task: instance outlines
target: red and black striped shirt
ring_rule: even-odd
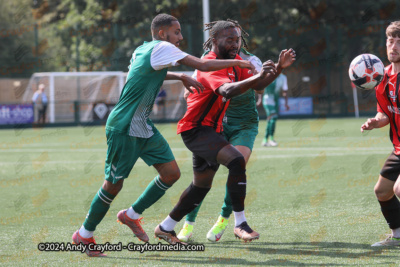
[[[391,74],[392,70],[392,65],[390,65],[385,68],[385,74],[383,79],[381,83],[376,87],[377,109],[378,112],[385,113],[388,117],[390,121],[390,138],[393,144],[394,148],[394,152],[396,155],[400,155],[400,138],[399,134],[400,124],[400,101],[398,96],[399,92],[400,78],[400,73]]]
[[[201,126],[209,126],[214,128],[218,132],[222,132],[222,121],[229,104],[229,99],[226,103],[222,101],[223,97],[216,92],[219,87],[226,83],[244,80],[254,75],[248,73],[249,69],[242,69],[236,66],[224,69],[218,71],[204,72],[197,70],[197,81],[203,84],[204,88],[203,92],[199,94],[198,93],[190,94],[187,100],[187,110],[183,118],[178,122],[177,133],[179,134],[182,132]],[[212,51],[202,58],[204,59],[216,59],[217,55]],[[236,55],[235,59],[243,60],[240,56]]]

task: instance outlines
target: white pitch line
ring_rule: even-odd
[[[56,161],[28,161],[6,162],[0,162],[0,166],[5,165],[27,164],[28,165],[34,163],[53,164],[74,164],[78,163],[82,165],[89,163],[104,163],[104,160],[92,161],[79,160],[73,161],[67,161],[69,160],[63,161],[60,160]],[[287,154],[289,155],[281,154],[274,155],[257,155],[253,160],[263,159],[286,158],[294,158],[313,157],[317,157],[322,155],[320,154],[304,154],[300,155],[296,154]],[[365,151],[361,153],[354,152],[346,153],[326,153],[326,157],[346,156],[357,155],[388,155],[390,151]],[[176,158],[177,161],[186,160],[191,159],[191,155],[186,158]],[[141,160],[137,162],[145,163]]]
[[[268,148],[254,148],[253,151],[264,151],[267,153],[281,152],[300,151],[322,151],[320,152],[327,151],[378,151],[380,150],[390,152],[393,150],[393,147],[332,147],[278,147]],[[106,152],[108,148],[104,147],[105,148],[70,148],[66,149],[48,148],[29,148],[23,149],[25,148],[11,149],[4,149],[0,148],[0,152],[14,153],[27,152],[88,152],[86,153],[95,152]],[[191,153],[187,148],[173,148],[172,151],[187,151]]]

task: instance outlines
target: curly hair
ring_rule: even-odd
[[[204,50],[211,50],[212,44],[212,39],[217,37],[220,31],[223,30],[233,27],[237,27],[241,30],[241,34],[242,44],[247,50],[247,44],[243,36],[243,35],[248,36],[250,35],[245,31],[243,29],[240,24],[236,21],[235,20],[227,19],[226,21],[224,20],[215,21],[205,24],[205,31],[209,30],[210,32],[210,37],[204,42],[203,47]]]

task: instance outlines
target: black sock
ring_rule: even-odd
[[[381,206],[381,210],[388,224],[390,229],[395,229],[400,227],[400,203],[395,194],[390,200],[386,201],[377,201],[379,202]]]
[[[179,221],[185,216],[193,210],[200,204],[207,194],[210,189],[211,188],[202,188],[195,186],[192,182],[189,187],[183,192],[178,202],[174,208],[170,213],[169,215],[173,220],[178,221]]]
[[[231,161],[228,165],[229,173],[227,183],[228,192],[230,196],[232,204],[233,211],[240,212],[244,210],[244,203],[246,195],[246,176],[245,161],[243,157],[238,157]]]

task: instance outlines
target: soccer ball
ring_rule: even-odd
[[[377,56],[370,54],[362,54],[353,59],[350,65],[349,70],[349,76],[351,81],[355,84],[357,88],[364,90],[370,90],[375,88],[382,80],[384,76],[384,66],[381,60]]]

